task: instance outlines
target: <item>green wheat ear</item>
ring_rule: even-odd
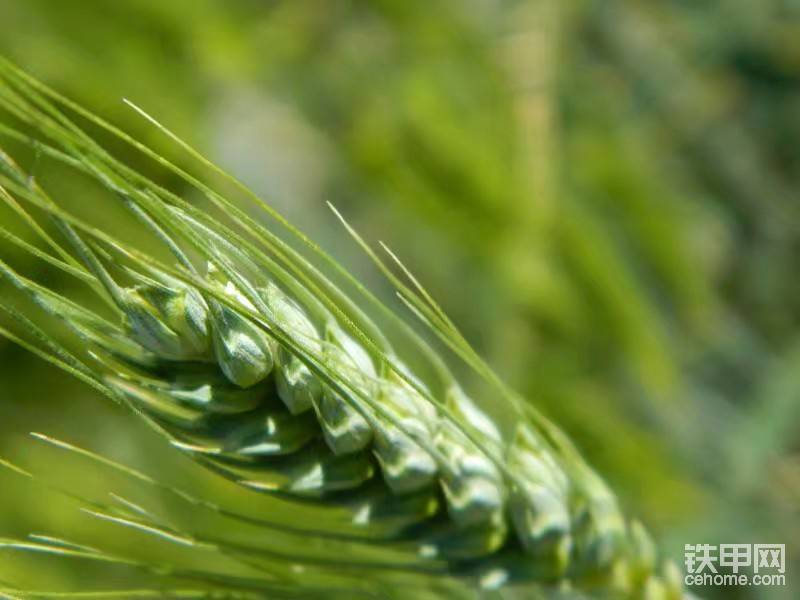
[[[244,197],[277,223],[271,231],[233,202],[79,106],[58,95],[8,63],[0,61],[0,133],[74,169],[75,176],[95,179],[171,252],[174,261],[161,261],[71,214],[4,152],[0,153],[0,195],[39,235],[46,251],[19,242],[18,246],[88,284],[111,312],[84,307],[23,276],[0,260],[0,275],[28,295],[33,304],[63,321],[81,349],[73,352],[29,318],[2,303],[23,327],[20,334],[4,329],[2,333],[129,408],[165,437],[171,447],[242,487],[296,503],[298,514],[330,511],[330,517],[316,522],[299,518],[304,527],[231,511],[85,450],[41,436],[45,441],[183,499],[193,510],[256,526],[262,533],[247,540],[208,536],[172,524],[128,501],[97,505],[72,490],[69,495],[97,518],[154,535],[164,542],[231,557],[252,568],[249,576],[232,576],[212,561],[205,570],[186,570],[177,565],[138,563],[107,551],[55,540],[3,541],[1,547],[105,562],[192,583],[226,597],[470,597],[497,589],[524,597],[599,597],[673,600],[686,597],[673,567],[661,565],[642,525],[627,523],[607,486],[583,461],[562,432],[502,385],[412,275],[389,253],[405,276],[401,279],[348,227],[422,323],[494,389],[491,399],[514,417],[501,429],[455,379],[441,354],[391,312],[332,259],[243,187]],[[135,147],[206,196],[216,212],[205,213],[115,159],[77,126],[76,115]],[[58,227],[66,244],[47,235],[24,206],[42,210]],[[216,177],[223,173],[151,118],[147,117]],[[425,374],[414,371],[404,355],[429,363]],[[263,531],[285,535],[286,544],[264,535]],[[2,228],[5,240],[20,241]],[[350,291],[334,285],[333,275]],[[32,478],[13,464],[2,464]]]

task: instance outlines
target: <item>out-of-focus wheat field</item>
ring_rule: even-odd
[[[618,493],[625,510],[650,526],[667,554],[681,565],[685,543],[786,543],[786,588],[697,588],[703,598],[796,598],[800,589],[800,3],[792,0],[670,1],[451,0],[350,2],[237,0],[0,0],[0,52],[47,83],[183,164],[187,158],[120,100],[128,97],[235,174],[391,302],[390,290],[325,206],[329,200],[370,240],[383,240],[398,253],[503,377],[566,430]],[[192,467],[178,457],[165,457],[163,447],[146,428],[83,385],[0,339],[0,456],[49,462],[62,479],[100,488],[106,480],[87,481],[83,465],[37,445],[27,434],[36,430],[78,441],[135,464],[173,470],[178,481]],[[18,536],[49,527],[78,532],[101,526],[25,482],[4,475],[0,482],[0,536]],[[42,574],[26,561],[0,554],[0,571],[53,584],[85,582],[89,571],[65,563]],[[94,211],[106,210],[95,193],[57,172],[48,172],[48,183]],[[21,271],[36,274],[42,265],[13,247],[1,247]],[[119,146],[115,154],[140,167],[141,157]],[[75,284],[65,277],[47,282],[62,291]],[[36,174],[36,154],[27,154],[27,165]],[[121,210],[101,218],[123,219]]]

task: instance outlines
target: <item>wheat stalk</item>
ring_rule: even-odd
[[[606,594],[611,597],[675,599],[684,597],[675,568],[659,564],[652,542],[642,526],[625,520],[612,493],[558,429],[504,387],[464,340],[445,314],[401,264],[402,280],[352,232],[396,286],[400,297],[434,334],[493,386],[495,398],[511,416],[509,427],[496,424],[466,392],[434,349],[303,236],[278,216],[278,227],[304,246],[316,263],[210,187],[5,62],[1,62],[0,105],[7,112],[0,133],[102,183],[171,254],[172,262],[157,259],[72,215],[0,149],[0,196],[34,228],[51,252],[40,251],[3,230],[6,239],[88,284],[111,310],[104,313],[74,303],[0,262],[0,274],[47,313],[60,319],[82,345],[80,354],[70,350],[21,314],[27,337],[4,333],[133,410],[167,438],[170,444],[206,467],[241,486],[308,506],[347,508],[346,532],[314,528],[289,532],[339,543],[397,549],[406,559],[398,564],[338,555],[324,561],[290,557],[337,581],[337,571],[374,573],[382,594],[391,587],[394,576],[467,580],[486,590],[533,582],[543,589]],[[186,181],[228,215],[227,224],[121,164],[76,125],[70,112],[135,146]],[[232,554],[245,562],[264,550],[220,540],[206,540],[163,523],[147,511],[125,506],[91,508],[92,515],[181,543]],[[287,582],[260,581],[276,597],[316,593],[306,578],[296,577]],[[382,329],[391,329],[427,366],[425,375],[408,366]],[[62,554],[95,552],[49,541],[23,544],[7,541],[4,546]],[[57,225],[67,246],[45,233],[24,206],[42,210]],[[352,297],[333,284],[325,272],[343,278],[352,289]],[[350,575],[344,581],[353,596],[364,591]],[[217,169],[176,138],[206,169]],[[247,586],[227,578],[223,583],[233,589]],[[268,523],[266,527],[286,531],[285,524]],[[18,123],[36,132],[31,138]],[[167,487],[186,500],[187,493]],[[276,217],[266,204],[258,207]]]

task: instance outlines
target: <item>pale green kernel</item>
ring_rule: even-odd
[[[155,284],[123,289],[120,306],[125,314],[125,324],[132,338],[145,348],[163,359],[181,361],[207,358],[210,346],[208,327],[208,312],[207,307],[201,296],[193,289],[183,286],[171,288]]]
[[[279,346],[276,360],[276,385],[279,397],[293,414],[298,414],[311,409],[321,398],[322,386],[318,379],[299,358],[283,346]],[[260,292],[272,314],[273,319],[293,340],[298,345],[314,355],[319,353],[321,346],[319,335],[313,324],[300,307],[291,300],[282,290],[271,283]]]
[[[366,448],[372,440],[373,434],[372,428],[361,414],[333,391],[326,389],[317,405],[318,416],[322,427],[325,440],[332,451],[337,455],[357,452]]]
[[[274,366],[274,342],[268,334],[249,319],[228,306],[218,301],[213,301],[211,305],[211,334],[214,356],[224,374],[234,384],[244,388],[250,387],[265,379],[271,372]],[[210,263],[208,270],[210,280],[215,281],[223,293],[235,300],[245,309],[255,312],[255,308],[248,298],[230,281],[223,286],[220,282],[220,272]]]
[[[520,426],[509,450],[509,467],[516,475],[519,482],[511,491],[509,502],[511,516],[517,536],[525,549],[540,560],[546,561],[556,575],[566,571],[574,542],[571,531],[571,521],[568,505],[568,480],[548,449],[533,430],[526,426]]]
[[[443,473],[441,482],[447,503],[448,511],[452,519],[462,525],[471,524],[490,519],[504,508],[504,485],[497,469],[492,462],[469,441],[452,423],[443,421],[434,439],[436,447],[446,463],[447,467]]]
[[[374,452],[381,465],[384,478],[387,484],[394,492],[399,494],[411,492],[433,484],[437,473],[437,466],[433,457],[420,446],[394,426],[386,426],[375,431],[375,439]]]
[[[358,400],[353,397],[346,399],[332,389],[326,387],[323,391],[322,396],[316,406],[325,439],[334,454],[345,454],[359,451],[367,447],[372,440],[373,434],[372,428],[365,418],[354,405],[360,405]],[[376,371],[371,359],[364,349],[341,330],[337,324],[329,323],[326,329],[326,338],[330,341],[325,347],[324,358],[329,368],[340,371],[354,387],[361,388],[365,394],[371,393],[376,387],[375,381]]]

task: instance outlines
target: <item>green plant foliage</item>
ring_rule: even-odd
[[[160,155],[229,193],[230,187],[118,100],[128,96],[237,175],[350,267],[359,279],[401,313],[406,308],[345,239],[323,202],[330,199],[368,239],[383,239],[409,264],[488,362],[532,404],[559,423],[618,492],[626,515],[641,515],[667,555],[679,563],[685,542],[786,541],[789,562],[799,556],[796,351],[798,297],[793,258],[797,245],[798,51],[797,8],[781,0],[729,3],[556,2],[551,0],[398,2],[117,1],[10,0],[0,3],[0,52],[157,150]],[[0,341],[0,453],[19,462],[53,461],[66,484],[79,479],[102,495],[111,487],[84,464],[38,448],[23,433],[36,430],[79,442],[103,455],[180,482],[203,498],[236,495],[202,472],[166,458],[161,440],[76,382]],[[103,312],[116,324],[120,315],[95,293],[99,284],[74,255],[62,256],[4,200],[0,209],[0,254],[10,269],[57,291],[42,332],[75,351],[75,332],[58,316],[68,314],[94,344],[98,336],[80,309]],[[86,177],[5,131],[0,143],[68,212],[112,232],[128,246],[173,265],[174,253],[146,227],[132,227],[130,210]],[[63,502],[11,476],[0,500],[0,530],[18,537],[52,524],[66,535],[119,536]],[[278,347],[272,371],[281,402],[307,420],[324,392],[312,370]],[[120,161],[205,212],[214,202],[99,129],[78,119]],[[24,583],[74,589],[84,584],[87,564],[29,569],[26,560],[16,555],[11,570]],[[509,415],[484,386],[452,364],[491,421],[506,427]],[[29,316],[31,297],[2,277],[2,303]],[[184,299],[149,293],[150,314],[181,315]],[[43,209],[17,198],[53,240],[66,241]],[[303,339],[327,348],[325,322],[311,317]],[[410,370],[429,382],[437,370],[413,351],[406,358]],[[204,402],[188,373],[177,390],[187,404]],[[140,289],[148,283],[112,269],[125,287]],[[189,259],[205,274],[205,263],[191,244],[183,244]],[[230,388],[215,407],[249,400]],[[452,480],[441,480],[453,499],[467,493]],[[731,597],[733,590],[703,588],[702,597]],[[2,315],[4,328],[20,323],[16,312]],[[170,518],[183,509],[159,498]],[[759,598],[757,588],[742,589],[736,597]],[[458,456],[445,453],[453,469],[461,469]],[[299,444],[301,427],[283,444]],[[394,340],[396,325],[380,322]]]

